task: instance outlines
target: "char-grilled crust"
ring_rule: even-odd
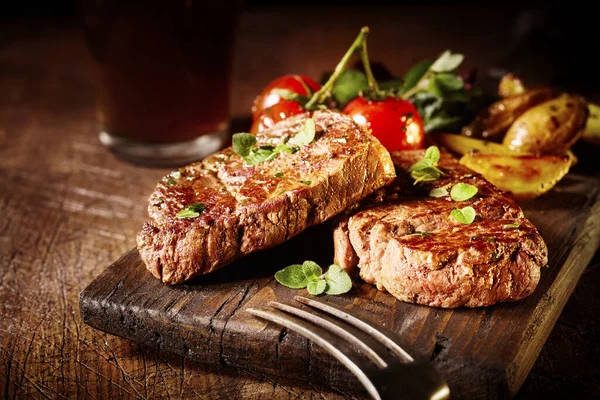
[[[310,226],[324,222],[391,181],[396,176],[389,154],[375,138],[364,131],[349,118],[338,113],[318,111],[311,115],[316,124],[316,140],[294,153],[280,153],[277,158],[254,166],[249,165],[229,148],[213,155],[201,162],[189,165],[160,182],[149,200],[149,214],[152,220],[145,224],[137,239],[140,254],[148,269],[166,284],[180,283],[196,276],[209,273],[247,254],[277,245],[291,238]],[[308,116],[304,114],[281,122],[272,129],[257,135],[258,145],[278,145],[301,129]],[[195,219],[180,219],[175,215],[188,204],[201,202],[207,208]]]
[[[406,170],[424,155],[422,151],[394,152],[392,157],[397,169],[397,177],[393,183],[364,200],[357,209],[338,218],[334,235],[335,261],[348,271],[358,273],[366,281],[404,301],[440,307],[474,307],[491,305],[498,302],[519,300],[531,294],[539,281],[541,267],[547,264],[547,248],[537,230],[524,216],[519,206],[507,195],[446,153],[442,154],[439,165],[446,175],[431,183],[414,185]],[[467,183],[478,187],[477,195],[466,201],[457,203],[448,196],[433,198],[428,195],[432,188],[446,187],[449,192],[451,186],[459,182]],[[472,224],[464,225],[450,216],[452,209],[472,206],[478,215]],[[344,244],[345,239],[350,242],[350,246]]]

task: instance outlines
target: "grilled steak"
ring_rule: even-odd
[[[441,307],[474,307],[491,305],[498,302],[519,300],[532,293],[539,280],[541,267],[547,264],[547,247],[535,227],[525,218],[521,209],[511,198],[477,174],[460,164],[449,154],[443,153],[437,166],[446,174],[436,181],[414,185],[407,171],[412,164],[423,158],[424,151],[393,152],[392,157],[397,170],[397,177],[391,185],[378,191],[339,218],[334,232],[335,262],[350,272],[358,272],[363,279],[403,301]],[[445,187],[449,193],[452,185],[459,182],[467,183],[478,187],[478,193],[471,199],[461,202],[453,201],[449,195],[439,198],[429,197],[430,189]],[[455,220],[450,211],[470,205],[476,210],[476,220],[467,226]]]
[[[193,277],[213,271],[249,253],[275,246],[298,234],[310,226],[324,222],[391,181],[396,174],[389,154],[377,139],[364,131],[347,116],[327,111],[316,111],[312,117],[316,125],[315,140],[294,153],[286,152],[271,160],[252,166],[229,148],[208,157],[201,162],[189,165],[163,179],[150,197],[148,210],[151,220],[145,224],[137,239],[138,249],[148,269],[166,284],[180,283]],[[301,115],[281,122],[271,129],[257,135],[258,145],[279,145],[297,133],[305,124],[308,115]],[[205,208],[195,219],[180,219],[176,214],[188,205],[201,202]]]

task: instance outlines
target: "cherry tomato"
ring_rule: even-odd
[[[320,85],[308,77],[301,75],[286,75],[276,79],[269,83],[255,99],[253,103],[252,110],[253,121],[257,120],[263,111],[282,101],[286,101],[279,94],[273,91],[279,89],[288,90],[299,95],[305,96],[309,96],[320,89]]]
[[[389,97],[384,100],[372,101],[358,96],[344,107],[343,113],[351,116],[356,123],[371,130],[371,132],[383,145],[389,151],[416,149],[424,148],[425,138],[425,133],[422,120],[412,103],[407,100]]]
[[[256,134],[271,127],[276,123],[293,115],[300,114],[306,112],[297,102],[288,100],[283,100],[262,111],[262,113],[254,121],[249,133]]]

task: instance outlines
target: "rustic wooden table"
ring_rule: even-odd
[[[76,25],[72,21],[59,24],[17,23],[3,27],[0,47],[0,398],[100,398],[195,397],[211,399],[230,398],[350,398],[354,395],[226,367],[195,364],[184,358],[159,354],[143,346],[95,330],[82,323],[78,310],[78,293],[119,256],[134,245],[135,236],[146,217],[146,198],[165,170],[136,167],[113,157],[98,141],[90,57]],[[371,55],[401,73],[417,60],[432,57],[447,47],[467,54],[466,66],[491,65],[506,53],[500,42],[510,34],[506,21],[514,16],[508,9],[485,21],[473,17],[482,11],[474,8],[459,14],[464,28],[449,33],[444,10],[406,9],[401,11],[349,9],[341,15],[333,9],[305,10],[248,10],[241,15],[234,68],[232,115],[238,119],[247,116],[253,96],[273,77],[294,71],[317,78],[334,65],[362,24],[372,25]],[[525,399],[553,395],[587,398],[600,396],[600,370],[598,366],[600,321],[596,290],[600,281],[600,257],[591,263],[555,327],[518,396]]]

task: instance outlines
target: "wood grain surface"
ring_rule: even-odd
[[[265,307],[271,300],[293,305],[296,291],[280,286],[273,278],[274,272],[286,265],[301,263],[308,258],[327,266],[332,260],[332,228],[327,224],[311,230],[279,247],[248,256],[217,272],[184,285],[166,286],[149,274],[135,249],[130,250],[84,290],[80,297],[80,309],[84,322],[103,331],[134,340],[163,351],[172,352],[203,362],[250,368],[266,374],[325,384],[358,392],[360,385],[346,368],[298,334],[260,320],[244,312],[248,308]],[[525,215],[537,226],[549,249],[548,268],[544,268],[536,291],[524,301],[485,308],[446,310],[397,302],[393,296],[379,292],[370,285],[357,283],[354,290],[342,296],[324,296],[325,300],[355,312],[360,317],[395,332],[412,354],[430,359],[446,379],[454,399],[494,399],[516,394],[527,375],[574,286],[597,249],[600,241],[600,215],[599,180],[572,175],[565,179],[548,195],[525,204]]]
[[[146,217],[146,198],[166,170],[135,167],[113,157],[98,141],[91,62],[75,20],[52,22],[25,20],[2,24],[0,49],[0,398],[206,398],[344,399],[357,397],[340,389],[269,376],[254,371],[194,362],[191,358],[158,353],[149,347],[92,329],[81,321],[78,306],[79,293],[108,266],[135,245],[134,238]],[[467,53],[467,66],[489,65],[506,53],[505,38],[511,36],[509,22],[517,18],[513,10],[503,7],[487,20],[475,17],[490,14],[471,5],[466,9],[432,8],[416,9],[404,7],[401,11],[352,9],[341,13],[336,10],[251,10],[241,16],[236,51],[231,111],[234,118],[247,115],[253,97],[273,77],[290,72],[303,73],[316,78],[335,63],[363,23],[371,24],[373,32],[370,52],[375,60],[384,62],[400,73],[418,60],[449,48]],[[585,274],[521,390],[523,399],[559,393],[587,398],[600,396],[600,375],[597,364],[600,317],[596,306],[600,267],[598,257]],[[446,24],[448,12],[455,11],[456,24]]]

